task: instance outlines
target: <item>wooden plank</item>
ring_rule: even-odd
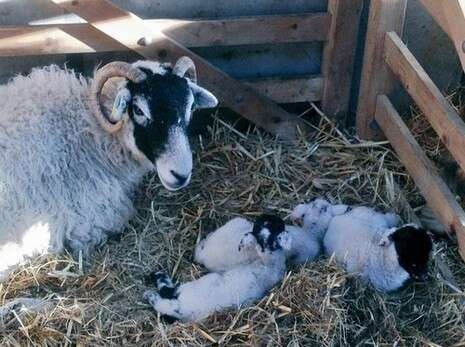
[[[448,230],[456,233],[459,242],[461,258],[465,260],[465,213],[456,200],[454,196],[443,180],[439,175],[437,169],[427,157],[408,129],[395,109],[389,100],[384,94],[377,97],[377,103],[375,116],[378,123],[402,162],[405,166],[423,195],[428,205],[446,228]]]
[[[255,80],[248,80],[244,81],[260,93],[271,99],[277,103],[292,103],[317,101],[321,100],[323,81],[322,77],[318,76],[307,77],[303,76],[303,77],[289,79],[279,78],[271,78]]]
[[[199,72],[199,81],[209,89],[223,102],[233,110],[271,133],[287,140],[294,139],[298,136],[299,131],[305,132],[309,129],[302,120],[286,112],[269,99],[258,93],[252,88],[232,78],[191,51],[159,32],[155,32],[145,25],[143,20],[133,14],[120,9],[107,0],[51,0],[56,4],[68,11],[76,14],[93,26],[126,47],[133,47],[134,51],[146,58],[169,61],[173,62],[182,56],[186,55],[192,58]]]
[[[407,0],[372,0],[370,7],[362,73],[358,103],[356,124],[358,134],[362,139],[371,140],[378,138],[382,135],[379,131],[374,118],[377,95],[382,94],[388,95],[394,87],[395,80],[384,62],[383,56],[384,48],[384,36],[387,31],[394,31],[401,33],[403,30]]]
[[[465,0],[450,0],[442,2],[444,15],[447,21],[447,25],[449,30],[449,35],[453,42],[462,65],[463,70],[465,73]]]
[[[445,145],[461,167],[465,170],[465,125],[458,115],[456,111],[446,98],[442,94],[397,34],[391,32],[386,34],[385,39],[385,61],[421,110]]]
[[[197,47],[242,45],[318,41],[323,41],[327,38],[331,16],[326,13],[314,13],[294,15],[245,17],[236,19],[216,20],[145,20],[144,23],[154,31],[159,31],[186,47]],[[82,53],[121,51],[126,49],[126,47],[107,37],[87,23],[81,24],[47,25],[15,27],[0,27],[0,56],[13,56],[55,54]]]
[[[443,5],[443,1],[433,0],[420,0],[421,3],[429,13],[435,20],[438,25],[442,28],[442,30],[450,36],[449,31],[447,20],[445,16],[445,14],[442,7]]]
[[[350,95],[357,43],[360,17],[363,5],[363,0],[328,0],[328,10],[332,16],[332,20],[329,33],[328,40],[325,45],[323,53],[322,72],[324,83],[322,98],[322,110],[331,118],[336,119],[344,123],[349,107]]]
[[[420,0],[422,4],[441,27],[446,32],[453,42],[460,59],[464,72],[465,70],[465,0],[449,0],[445,1],[431,0]]]

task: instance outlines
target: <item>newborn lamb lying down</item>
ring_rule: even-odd
[[[156,273],[152,276],[158,291],[146,291],[143,296],[152,305],[155,310],[167,318],[189,322],[202,320],[216,311],[246,305],[262,297],[284,277],[286,270],[286,261],[285,252],[290,246],[290,236],[285,230],[284,222],[278,217],[270,215],[263,215],[256,220],[251,232],[246,233],[236,244],[226,244],[218,245],[221,249],[230,248],[237,248],[239,253],[245,252],[255,255],[255,259],[250,263],[237,265],[222,273],[210,273],[196,280],[179,285],[174,285],[171,279],[163,273]],[[222,266],[226,264],[225,260],[220,258]]]
[[[247,264],[257,259],[258,255],[255,249],[252,248],[239,250],[237,246],[245,235],[253,231],[254,224],[243,218],[238,217],[231,220],[215,231],[211,233],[203,240],[199,242],[195,249],[194,258],[195,262],[204,265],[209,271],[216,272],[223,272],[239,265]],[[289,233],[291,240],[290,249],[285,251],[286,257],[290,263],[299,264],[312,261],[318,257],[321,253],[321,244],[313,234],[304,230],[303,228],[286,225],[285,230]],[[256,223],[255,228],[261,227]],[[283,222],[279,218],[279,223]]]
[[[429,257],[432,249],[432,243],[431,239],[425,230],[411,224],[396,227],[399,219],[396,215],[380,213],[371,208],[363,207],[357,207],[344,214],[336,216],[330,220],[324,239],[325,254],[329,257],[334,255],[337,262],[345,267],[346,271],[360,274],[362,278],[366,279],[377,289],[383,291],[393,291],[399,289],[410,279],[418,280],[426,277]]]

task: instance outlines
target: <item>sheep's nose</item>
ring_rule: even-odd
[[[171,174],[176,178],[178,186],[180,186],[184,185],[189,178],[189,175],[183,175],[178,173],[173,170],[170,170]]]

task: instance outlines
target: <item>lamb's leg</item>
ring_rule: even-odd
[[[163,318],[167,318],[171,320],[177,320],[182,318],[180,313],[179,306],[179,301],[176,299],[166,299],[161,297],[161,295],[153,291],[147,290],[144,294],[144,299],[148,301],[148,302],[155,310],[161,314]]]

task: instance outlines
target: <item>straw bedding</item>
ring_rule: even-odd
[[[199,143],[193,180],[189,187],[180,192],[170,193],[163,189],[155,176],[147,178],[137,200],[138,212],[119,241],[111,241],[100,250],[90,264],[63,256],[42,257],[26,264],[15,272],[0,288],[0,301],[4,302],[20,296],[48,297],[52,306],[36,315],[13,315],[0,334],[0,346],[52,345],[85,346],[164,346],[224,344],[237,345],[343,346],[372,345],[420,346],[427,345],[465,345],[464,294],[449,281],[454,277],[459,285],[465,285],[465,272],[453,241],[438,243],[428,282],[424,284],[413,284],[398,293],[387,295],[377,293],[354,278],[343,273],[331,260],[323,259],[305,266],[291,269],[282,283],[253,307],[219,313],[198,324],[164,324],[141,298],[146,285],[143,276],[153,270],[163,269],[182,282],[199,277],[204,270],[192,262],[192,251],[199,238],[234,216],[253,217],[265,211],[285,217],[296,203],[323,196],[333,201],[376,206],[382,210],[394,209],[408,219],[413,218],[410,206],[419,207],[424,202],[393,153],[385,143],[361,143],[349,134],[340,132],[323,117],[311,142],[301,140],[292,144],[284,144],[253,128],[241,133],[217,117],[207,136]]]

